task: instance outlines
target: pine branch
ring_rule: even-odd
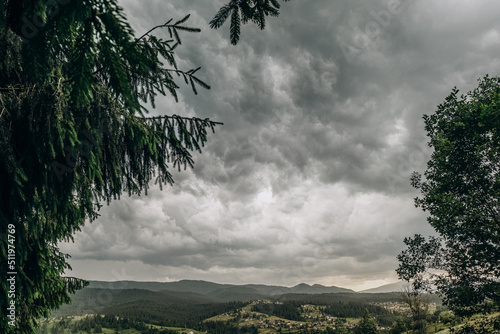
[[[189,19],[190,15],[191,14],[188,14],[182,19],[173,24],[168,24],[173,20],[171,19],[164,24],[155,26],[134,41],[137,43],[143,38],[147,36],[153,32],[155,30],[161,28],[165,28],[174,30],[174,33],[177,29],[185,31],[197,33],[202,31],[198,28],[183,26],[178,25],[185,22]],[[181,45],[180,38],[178,39],[176,38]]]
[[[225,6],[221,7],[215,16],[210,22],[209,24],[210,28],[215,29],[217,29],[221,27],[225,22],[229,16],[231,12],[232,9],[233,11],[233,6],[227,5],[223,5]]]
[[[138,38],[136,38],[133,44],[136,45],[145,37],[150,35],[154,30],[161,28],[167,28],[174,36],[177,42],[171,49],[172,50],[178,45],[176,44],[181,44],[181,40],[177,30],[179,30],[196,33],[201,32],[201,29],[192,27],[182,26],[180,24],[185,22],[189,19],[190,15],[189,13],[185,17],[173,24],[169,23],[174,19],[171,19],[164,24],[158,25],[152,28]],[[98,74],[107,68],[106,66],[102,66],[95,70],[92,75]],[[65,84],[74,81],[74,79],[68,79],[62,82]],[[165,56],[164,54],[161,55]]]
[[[261,29],[265,29],[266,16],[278,16],[280,5],[278,0],[230,0],[229,2],[221,7],[209,24],[210,28],[215,29],[221,28],[231,14],[230,31],[230,40],[233,45],[238,43],[240,37],[241,23],[246,24],[249,20],[256,24]],[[281,0],[287,2],[290,0]]]
[[[175,115],[151,116],[153,117],[143,117],[146,119],[152,119],[150,120],[157,119],[164,119],[162,118],[171,119],[181,119],[191,121],[198,121],[209,122],[215,125],[224,125],[224,123],[215,121],[212,121],[208,118],[203,119],[196,117],[190,117],[180,116],[173,114]],[[139,116],[138,116],[134,116],[138,118],[143,118]]]
[[[238,43],[240,36],[241,31],[240,30],[241,22],[240,18],[239,9],[235,8],[232,13],[231,17],[230,34],[230,38],[231,44],[235,45]]]

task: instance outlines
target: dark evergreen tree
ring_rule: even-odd
[[[257,312],[263,313],[271,316],[275,316],[286,319],[299,321],[303,319],[299,310],[300,304],[297,302],[286,302],[277,304],[273,303],[258,303],[252,306],[252,311]]]
[[[148,110],[144,107],[148,103],[155,107],[155,96],[170,94],[176,99],[178,86],[174,79],[179,76],[196,94],[199,88],[210,88],[197,76],[199,68],[184,70],[177,66],[175,50],[181,43],[180,32],[199,32],[197,28],[186,25],[189,15],[176,21],[170,20],[155,27],[140,37],[135,36],[116,0],[5,0],[0,2],[0,145],[0,260],[6,264],[10,248],[15,250],[15,261],[9,271],[17,272],[15,304],[16,314],[15,326],[10,326],[6,320],[0,323],[0,333],[34,333],[37,319],[70,300],[69,295],[87,284],[81,279],[60,276],[69,268],[66,254],[61,253],[57,246],[58,242],[72,239],[73,233],[81,228],[85,221],[97,219],[101,203],[118,199],[124,191],[130,195],[146,193],[152,181],[160,187],[174,182],[168,169],[193,167],[192,151],[200,151],[207,139],[207,133],[219,123],[204,119],[167,115],[159,117],[147,117]],[[266,15],[277,15],[277,1],[231,0],[227,6],[237,7],[242,15],[232,14],[232,43],[236,42],[239,35],[239,22],[253,21],[263,28]],[[6,319],[9,284],[3,275],[0,282],[0,318]],[[167,29],[172,39],[164,40],[152,35],[159,28]],[[220,11],[214,19],[213,27],[220,27],[225,20]]]
[[[346,302],[338,301],[340,302],[332,303],[328,304],[323,310],[324,313],[334,316],[344,318],[353,318],[362,317],[367,309],[371,314],[376,315],[391,315],[391,313],[386,309],[380,306],[359,302],[351,302],[353,301]]]
[[[102,328],[103,327],[99,324],[98,324],[94,327],[93,332],[94,333],[103,333]]]

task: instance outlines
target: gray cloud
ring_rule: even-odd
[[[184,36],[184,43],[177,51],[183,68],[202,66],[200,73],[213,88],[196,96],[185,87],[178,105],[170,98],[162,98],[152,113],[195,115],[225,122],[211,137],[202,155],[196,154],[196,169],[175,174],[176,185],[161,192],[153,189],[148,197],[123,198],[102,210],[102,217],[75,236],[75,243],[61,245],[73,258],[73,274],[96,279],[116,279],[124,269],[138,279],[158,280],[192,278],[234,283],[260,282],[276,284],[317,283],[343,285],[347,287],[365,287],[395,280],[396,256],[401,250],[403,238],[414,233],[432,233],[423,213],[413,207],[413,198],[418,194],[409,186],[409,176],[413,170],[423,171],[430,154],[421,116],[433,112],[455,85],[464,91],[474,88],[477,79],[487,73],[496,75],[500,66],[500,4],[492,0],[470,1],[391,0],[363,1],[339,1],[321,0],[284,3],[280,18],[269,20],[265,31],[244,25],[241,43],[235,47],[229,45],[227,28],[216,31],[208,29],[208,22],[223,1],[200,2],[175,0],[167,2],[154,0],[138,2],[127,0],[123,4],[136,31],[140,33],[155,25],[191,12],[191,25],[203,27],[202,33]]]

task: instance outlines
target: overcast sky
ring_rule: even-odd
[[[191,14],[190,25],[203,28],[200,34],[183,34],[183,45],[177,49],[180,67],[187,69],[203,66],[199,73],[213,88],[196,96],[187,88],[182,89],[179,104],[169,97],[161,99],[152,114],[176,114],[206,118],[222,122],[201,155],[195,154],[195,169],[174,174],[176,185],[161,191],[153,187],[149,196],[123,198],[102,209],[100,218],[76,234],[74,243],[60,245],[72,256],[73,276],[99,280],[138,280],[165,281],[195,279],[234,284],[259,283],[290,286],[301,283],[332,285],[360,290],[396,281],[397,256],[403,248],[403,238],[417,233],[432,234],[424,213],[414,207],[413,200],[418,194],[409,184],[411,171],[423,172],[430,155],[422,119],[422,114],[431,114],[456,85],[465,94],[484,74],[498,75],[500,67],[500,2],[495,0],[295,0],[283,4],[280,17],[269,19],[264,32],[251,25],[243,26],[241,40],[237,46],[230,46],[228,28],[209,30],[208,23],[224,1],[168,0],[121,1],[138,36],[155,25]],[[168,37],[165,31],[157,31],[157,36]]]

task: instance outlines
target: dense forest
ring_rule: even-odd
[[[158,325],[178,327],[195,327],[205,319],[230,311],[236,308],[241,307],[246,304],[240,302],[224,303],[214,303],[200,304],[188,303],[172,305],[166,305],[158,303],[153,304],[147,300],[134,303],[128,303],[121,305],[114,306],[104,309],[103,313],[107,315],[116,315],[116,316]]]
[[[38,330],[38,334],[83,334],[100,333],[123,334],[197,334],[201,333],[216,334],[270,333],[344,334],[367,334],[371,333],[392,334],[415,334],[419,332],[408,313],[389,311],[382,307],[374,305],[351,302],[345,303],[339,302],[328,305],[302,305],[296,302],[288,302],[281,304],[260,301],[250,302],[245,308],[236,308],[229,312],[222,313],[217,316],[196,322],[194,319],[179,327],[167,326],[167,323],[180,323],[183,317],[173,319],[172,314],[164,318],[167,322],[160,325],[155,325],[141,320],[139,316],[131,317],[123,317],[115,315],[90,315],[82,318],[66,317],[58,320],[52,319],[44,321]],[[426,316],[426,333],[437,333],[443,330],[450,332],[462,334],[471,333],[497,333],[500,329],[500,316],[488,317],[476,317],[471,320],[462,318],[439,307],[433,312],[429,312]],[[311,309],[324,311],[322,317],[318,312],[312,320],[308,315]],[[207,304],[206,314],[214,313]],[[346,312],[350,312],[350,317],[342,317]],[[332,320],[327,323],[321,320],[326,318]],[[374,310],[375,314],[371,315],[368,309]],[[359,308],[365,306],[364,312]],[[337,315],[330,318],[328,314]]]
[[[108,334],[175,333],[179,334],[260,333],[287,333],[366,334],[370,333],[393,334],[415,334],[425,328],[427,334],[453,329],[459,334],[472,333],[494,333],[500,329],[500,319],[496,313],[484,316],[463,317],[444,307],[438,295],[426,294],[422,295],[410,293],[405,300],[403,291],[387,293],[364,293],[346,292],[313,294],[309,293],[291,293],[286,289],[282,290],[285,294],[261,297],[270,291],[267,286],[225,286],[203,281],[184,281],[169,285],[140,282],[123,282],[109,286],[100,282],[92,283],[91,287],[77,292],[72,298],[73,302],[52,313],[51,318],[43,321],[38,334],[90,334],[102,332]],[[249,294],[255,296],[244,300],[243,296]],[[307,287],[301,286],[302,292]]]
[[[300,303],[296,302],[286,302],[281,304],[271,303],[264,303],[260,302],[252,306],[251,310],[255,312],[266,314],[271,316],[275,316],[291,320],[298,320],[296,321],[304,320],[298,308],[300,307]]]

